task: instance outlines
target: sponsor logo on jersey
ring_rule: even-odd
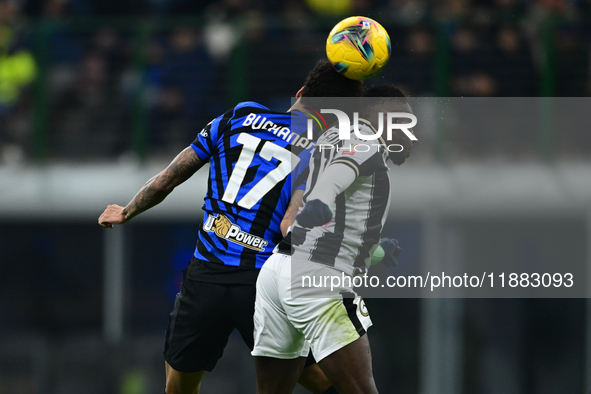
[[[209,126],[213,123],[215,119],[213,119],[203,128],[199,134],[204,137],[206,138],[210,135],[209,134],[207,130],[208,126]]]
[[[351,143],[350,146],[349,150],[344,150],[344,148],[341,152],[342,155],[351,155],[351,156],[355,155],[355,147],[360,144],[355,143]]]
[[[256,251],[264,251],[264,247],[268,245],[268,241],[262,238],[243,231],[241,229],[238,225],[232,223],[228,217],[222,214],[215,216],[210,214],[206,222],[203,226],[204,231],[209,232],[214,232],[219,237]]]

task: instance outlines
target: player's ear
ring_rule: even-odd
[[[296,97],[298,98],[302,97],[303,89],[304,91],[304,86],[302,86],[298,91],[295,96]]]

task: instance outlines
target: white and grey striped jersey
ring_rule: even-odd
[[[352,275],[356,267],[364,269],[368,267],[372,249],[379,241],[381,232],[386,219],[390,200],[390,183],[386,161],[388,157],[388,150],[383,138],[369,140],[361,138],[354,133],[352,127],[350,140],[340,140],[338,128],[328,129],[319,139],[310,161],[309,175],[304,196],[304,203],[315,188],[324,187],[316,182],[328,166],[341,163],[353,169],[356,175],[356,180],[329,205],[333,213],[333,220],[325,225],[307,229],[295,222],[293,227],[291,237],[293,257],[328,265]],[[359,126],[359,134],[375,136],[376,132],[368,121],[360,119]]]

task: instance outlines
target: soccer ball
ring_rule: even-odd
[[[326,49],[328,58],[338,72],[348,78],[356,80],[364,80],[377,74],[387,62],[391,53],[391,41],[386,31],[378,22],[366,17],[355,16],[344,19],[334,27],[327,38]]]

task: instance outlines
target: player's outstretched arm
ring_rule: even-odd
[[[191,146],[180,152],[176,157],[164,170],[147,181],[130,202],[124,207],[117,205],[109,205],[100,217],[98,221],[101,226],[107,228],[111,228],[116,224],[123,224],[129,221],[134,217],[160,203],[173,191],[175,187],[181,184],[188,179],[205,164],[197,155]]]

